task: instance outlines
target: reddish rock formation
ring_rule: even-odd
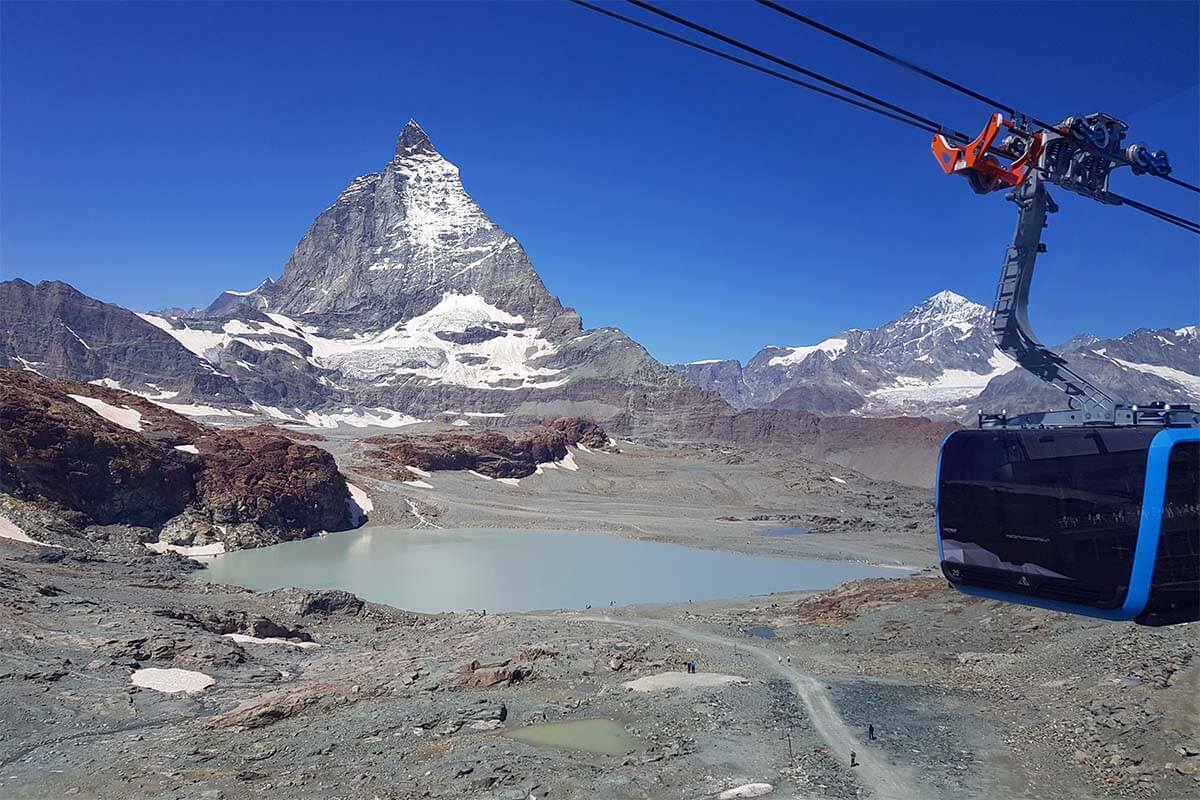
[[[283,539],[302,538],[321,530],[334,531],[352,527],[347,506],[348,490],[331,454],[318,448],[296,443],[282,436],[246,430],[221,431],[197,441],[201,465],[196,475],[196,495],[199,505],[210,513],[215,524],[253,523],[268,534],[268,541],[244,539],[226,543],[238,546],[267,543]]]
[[[43,378],[32,373],[0,368],[0,484],[25,498],[50,500],[80,525],[117,523],[156,528],[177,517],[168,527],[206,527],[202,537],[212,538],[211,522],[227,528],[220,536],[230,549],[308,536],[319,530],[343,530],[351,527],[346,484],[329,452],[262,430],[221,431],[197,424],[137,396],[104,387]],[[93,397],[119,409],[131,409],[141,413],[140,432],[120,426],[67,395]],[[177,450],[176,445],[192,445],[198,454]],[[171,530],[173,542],[188,535]]]
[[[595,422],[577,417],[558,418],[545,424],[547,428],[565,433],[570,444],[582,444],[588,447],[599,449],[610,447],[610,439],[605,430]]]
[[[564,418],[547,423],[543,428],[524,432],[513,438],[495,431],[450,431],[424,435],[396,434],[371,437],[365,441],[378,447],[370,456],[395,467],[397,476],[407,478],[403,466],[413,466],[427,471],[448,470],[473,470],[492,478],[520,478],[533,474],[538,464],[561,460],[568,454],[567,446],[582,443],[597,447],[608,447],[608,436],[601,427],[592,422],[576,418]]]
[[[92,392],[96,387],[42,379],[30,373],[0,368],[0,482],[21,496],[46,498],[99,524],[120,522],[149,526],[160,524],[185,509],[195,498],[193,478],[199,462],[192,456],[104,420],[92,410],[66,396],[68,391],[111,399],[110,390]]]
[[[460,664],[449,683],[456,686],[471,688],[485,688],[498,685],[508,685],[522,681],[533,673],[529,665],[513,664],[508,660],[491,664],[482,664],[476,660]]]

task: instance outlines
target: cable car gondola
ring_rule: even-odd
[[[979,414],[977,429],[956,431],[944,440],[938,462],[936,523],[941,570],[952,585],[968,594],[1113,620],[1130,620],[1150,626],[1200,620],[1200,415],[1187,406],[1118,404],[1109,394],[1069,368],[1067,361],[1034,339],[1027,318],[1028,291],[1047,213],[1057,211],[1044,186],[1047,181],[1103,202],[1117,202],[1106,186],[1113,165],[1127,164],[1145,170],[1147,161],[1130,161],[1134,149],[1120,150],[1126,126],[1105,114],[1080,119],[1068,118],[1054,130],[1031,133],[1018,122],[1004,122],[1015,132],[1000,149],[991,144],[1002,123],[997,114],[977,141],[960,148],[935,135],[932,151],[946,172],[964,175],[978,194],[1011,188],[1008,198],[1020,207],[1017,229],[1003,268],[993,312],[993,331],[999,348],[1025,368],[1068,394],[1071,409],[1020,415]],[[1160,172],[1169,171],[1165,154],[1156,151],[1151,160]],[[985,153],[998,153],[1014,160],[1008,167]]]

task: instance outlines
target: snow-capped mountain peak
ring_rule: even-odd
[[[409,157],[418,153],[439,155],[433,145],[431,140],[415,119],[410,119],[402,130],[398,138],[395,152],[398,157]]]
[[[1039,410],[1067,406],[1062,394],[1018,368],[1017,363],[997,349],[991,332],[991,309],[954,292],[942,290],[891,321],[870,330],[850,329],[814,346],[764,348],[743,367],[737,362],[696,362],[675,367],[703,388],[714,390],[736,407],[771,407],[830,413],[926,415],[966,419],[978,408]],[[1195,325],[1176,329],[1138,329],[1117,340],[1101,340],[1090,334],[1079,334],[1060,348],[1078,368],[1128,402],[1194,402],[1200,395],[1200,338]]]
[[[897,324],[920,324],[945,326],[959,324],[976,325],[981,318],[985,318],[991,313],[988,308],[969,299],[951,291],[941,291],[908,311],[897,320]]]
[[[496,307],[532,320],[548,321],[564,310],[547,292],[518,242],[495,225],[465,189],[457,166],[443,156],[417,122],[410,120],[398,137],[394,154],[383,170],[356,177],[318,217],[294,251],[279,280],[254,296],[262,299],[257,307],[345,333],[376,331],[428,312],[447,294],[478,294]]]

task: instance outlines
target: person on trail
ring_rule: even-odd
[[[850,754],[850,766],[853,768],[858,766],[857,758],[856,756],[856,752],[852,750]]]
[[[792,660],[790,655],[789,654],[786,658],[786,662],[790,665]]]
[[[873,724],[869,724],[868,730],[868,734],[869,740],[876,740],[875,730]]]

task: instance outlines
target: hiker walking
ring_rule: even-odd
[[[850,767],[853,768],[858,766],[857,758],[856,756],[856,752],[852,750],[850,753]]]
[[[868,730],[868,734],[869,740],[876,740],[875,730],[873,724],[869,724]]]

